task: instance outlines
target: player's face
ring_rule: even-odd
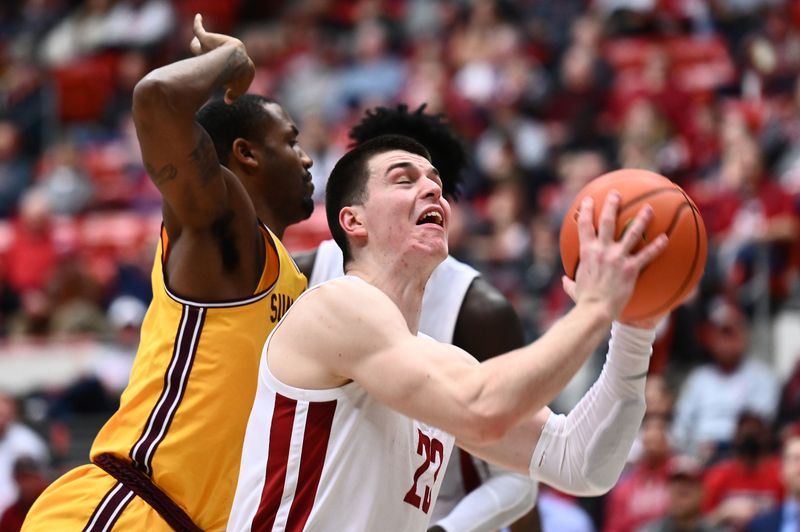
[[[386,253],[433,257],[440,261],[447,257],[447,229],[450,217],[450,206],[442,195],[442,183],[437,171],[425,157],[399,150],[395,150],[376,155],[369,163],[370,173],[367,189],[367,199],[364,206],[367,217],[367,228],[370,246],[378,247]]]
[[[266,104],[266,108],[271,117],[264,139],[264,151],[262,163],[263,173],[266,186],[265,197],[272,210],[281,221],[287,225],[301,221],[309,217],[314,209],[312,195],[314,188],[309,170],[313,162],[300,146],[297,139],[299,132],[296,125],[282,108],[277,103]]]

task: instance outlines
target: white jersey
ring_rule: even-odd
[[[449,256],[434,271],[425,287],[420,319],[420,331],[440,342],[452,344],[455,327],[462,302],[470,285],[479,274],[477,270]],[[450,513],[467,492],[462,472],[464,467],[471,467],[481,482],[491,475],[488,464],[470,457],[462,457],[458,449],[452,455],[437,503],[434,508],[433,523]],[[312,273],[309,280],[309,288],[343,275],[343,255],[338,245],[332,239],[321,243],[317,251]]]
[[[246,431],[239,479],[227,530],[237,531],[254,530],[361,531],[372,530],[425,531],[455,442],[452,435],[395,411],[371,396],[356,381],[334,389],[308,390],[291,387],[279,381],[270,371],[267,361],[268,339],[263,350],[259,371],[257,392]]]
[[[448,256],[433,272],[425,288],[420,319],[420,331],[440,342],[452,344],[455,327],[461,305],[469,287],[479,272],[470,266]],[[333,240],[326,240],[321,243],[317,251],[312,273],[309,279],[309,287],[313,287],[326,281],[344,276],[342,251]]]

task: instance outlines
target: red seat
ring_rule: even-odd
[[[66,66],[53,69],[52,73],[56,90],[58,114],[62,121],[95,121],[101,118],[105,106],[113,91],[117,59],[116,54],[103,54],[87,58]]]

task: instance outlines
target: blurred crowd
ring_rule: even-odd
[[[659,327],[648,386],[648,413],[628,468],[617,488],[601,500],[577,500],[543,489],[542,518],[555,529],[567,519],[580,530],[678,530],[687,523],[699,530],[743,529],[756,515],[776,508],[788,493],[800,498],[800,433],[792,423],[800,419],[800,224],[800,0],[398,0],[5,0],[0,6],[0,374],[23,345],[68,352],[83,341],[101,347],[91,365],[55,385],[32,382],[0,397],[0,508],[21,512],[54,471],[67,466],[70,419],[89,413],[110,413],[125,385],[140,324],[150,297],[150,274],[161,217],[159,195],[145,174],[129,111],[133,87],[152,68],[187,56],[192,14],[200,12],[209,31],[230,32],[243,40],[258,69],[251,91],[277,98],[299,125],[303,147],[314,160],[315,198],[322,203],[327,174],[349,144],[348,131],[370,107],[402,103],[446,116],[472,156],[453,211],[451,254],[475,266],[513,302],[532,341],[571,304],[561,289],[558,237],[561,218],[581,187],[596,176],[620,167],[647,168],[680,183],[698,205],[709,233],[709,260],[698,292]],[[322,208],[308,221],[289,230],[285,242],[294,252],[311,247],[327,235]],[[567,390],[554,406],[568,409],[577,393]],[[592,380],[577,378],[576,389]]]

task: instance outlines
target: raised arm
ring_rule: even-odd
[[[164,266],[170,290],[185,298],[204,301],[234,300],[251,296],[262,274],[266,254],[253,201],[242,183],[232,172],[220,165],[212,140],[195,118],[196,111],[219,89],[225,88],[228,103],[246,91],[254,75],[254,67],[241,42],[229,36],[205,32],[201,17],[197,15],[194,22],[194,38],[191,45],[195,57],[164,66],[150,73],[137,84],[133,98],[133,117],[147,172],[163,196],[163,220],[169,239],[169,260]]]
[[[632,291],[639,270],[665,247],[666,237],[657,238],[633,256],[631,252],[653,214],[644,208],[618,243],[613,240],[613,228],[619,197],[612,193],[600,217],[599,233],[594,233],[591,198],[584,203],[579,216],[581,260],[575,286],[567,285],[577,297],[575,307],[532,344],[480,363],[459,348],[412,335],[400,310],[379,288],[353,279],[339,279],[321,287],[293,306],[294,319],[286,320],[272,341],[268,361],[275,375],[288,384],[305,388],[327,388],[354,381],[393,409],[448,431],[467,447],[482,448],[507,436],[513,429],[545,407],[555,397],[608,333],[612,319],[622,311]],[[514,450],[521,457],[529,458],[540,437],[534,433],[531,440]],[[356,327],[359,334],[349,334]]]
[[[197,15],[194,22],[195,37],[191,45],[195,57],[167,65],[151,72],[136,85],[133,97],[133,116],[146,170],[164,198],[166,222],[182,227],[210,226],[230,207],[229,190],[210,137],[195,120],[195,113],[219,88],[226,87],[226,98],[230,100],[245,92],[254,75],[254,67],[240,41],[228,36],[206,32],[203,28],[201,16]]]

